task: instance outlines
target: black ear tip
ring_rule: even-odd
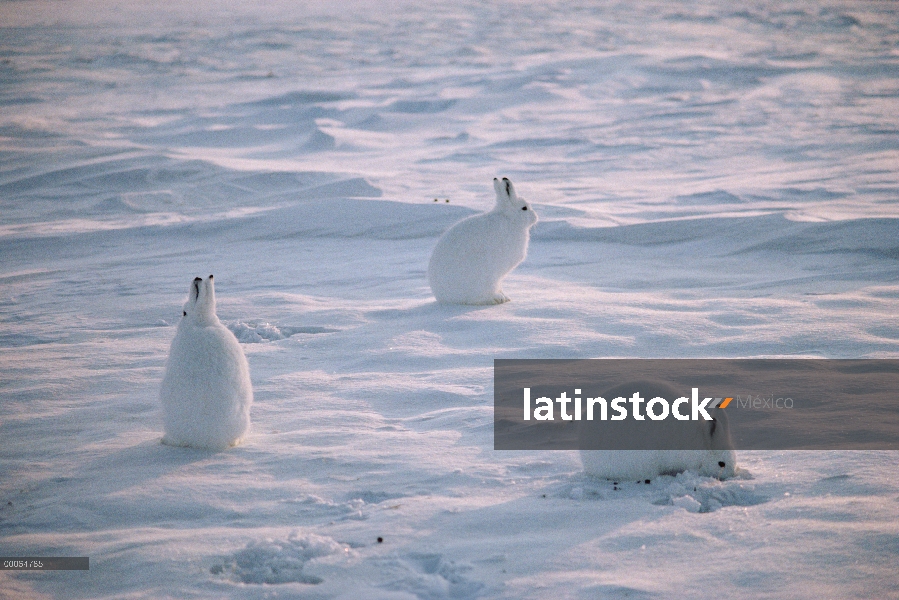
[[[498,180],[495,176],[494,181],[498,181]]]
[[[200,277],[195,277],[194,281],[196,282],[198,281],[202,281],[202,278]]]
[[[505,177],[503,177],[503,181],[509,182],[509,179]]]
[[[209,276],[209,279],[213,279],[213,275],[211,273]]]

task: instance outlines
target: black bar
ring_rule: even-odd
[[[89,557],[0,557],[0,570],[89,570]]]
[[[719,446],[741,450],[899,450],[899,359],[620,359],[548,360],[498,359],[494,361],[494,450],[699,450]],[[692,409],[694,389],[699,401],[708,400],[707,430],[701,428]],[[620,404],[628,409],[626,418],[612,418],[612,399],[626,399],[639,392],[635,405],[626,401]],[[601,410],[598,400],[608,401],[608,421],[596,415],[589,420],[588,406]],[[649,399],[664,401],[654,405],[655,418],[634,412],[649,408]],[[689,414],[689,420],[675,420],[673,402],[683,399],[678,414]]]

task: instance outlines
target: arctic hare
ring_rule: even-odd
[[[634,421],[582,421],[579,430],[582,446],[588,446],[591,439],[600,439],[613,447],[618,439],[624,447],[638,435],[652,435],[652,440],[664,448],[697,448],[695,449],[649,450],[581,450],[581,459],[586,473],[607,479],[640,480],[666,474],[670,475],[689,470],[705,476],[726,479],[735,475],[736,460],[725,411],[718,409],[709,409],[714,421],[701,420],[684,422],[668,419],[656,422],[643,421],[639,425]],[[628,397],[638,390],[647,401],[658,396],[670,401],[684,395],[667,383],[651,381],[639,381],[616,386],[601,395],[610,401],[616,397]]]
[[[489,212],[468,217],[449,228],[439,240],[431,256],[428,269],[428,277],[431,289],[437,301],[445,303],[480,305],[504,303],[510,299],[500,289],[501,279],[526,258],[529,239],[529,230],[539,220],[528,203],[518,197],[512,184],[506,177],[501,180],[494,178],[494,186],[497,197],[495,207]]]
[[[184,306],[183,315],[172,343],[160,394],[163,411],[165,434],[162,442],[171,445],[221,450],[239,444],[250,426],[249,412],[252,401],[252,389],[248,363],[236,338],[220,321],[216,314],[213,274],[205,280],[197,276],[191,283],[188,300]]]

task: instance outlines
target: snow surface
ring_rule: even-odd
[[[496,358],[680,357],[899,357],[899,18],[892,2],[479,2],[286,2],[23,0],[0,4],[0,555],[90,556],[90,572],[0,572],[0,596],[12,598],[838,598],[899,597],[899,467],[892,452],[740,452],[741,477],[722,482],[688,473],[644,483],[601,481],[583,475],[577,453],[492,451],[492,360]],[[191,277],[215,273],[220,316],[244,344],[254,383],[253,428],[241,447],[218,453],[163,446],[158,392],[166,356]],[[424,270],[439,234],[455,221],[492,206],[494,176],[508,176],[540,215],[527,258],[503,283],[513,302],[491,307],[440,306],[430,296]]]

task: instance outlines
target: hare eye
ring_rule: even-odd
[[[725,468],[726,464],[724,461],[719,461],[718,463],[719,467],[723,468],[724,466]]]
[[[523,212],[524,211],[528,210],[527,206],[523,206],[525,207],[522,207]]]
[[[187,315],[186,311],[183,311],[183,316],[186,316]]]

